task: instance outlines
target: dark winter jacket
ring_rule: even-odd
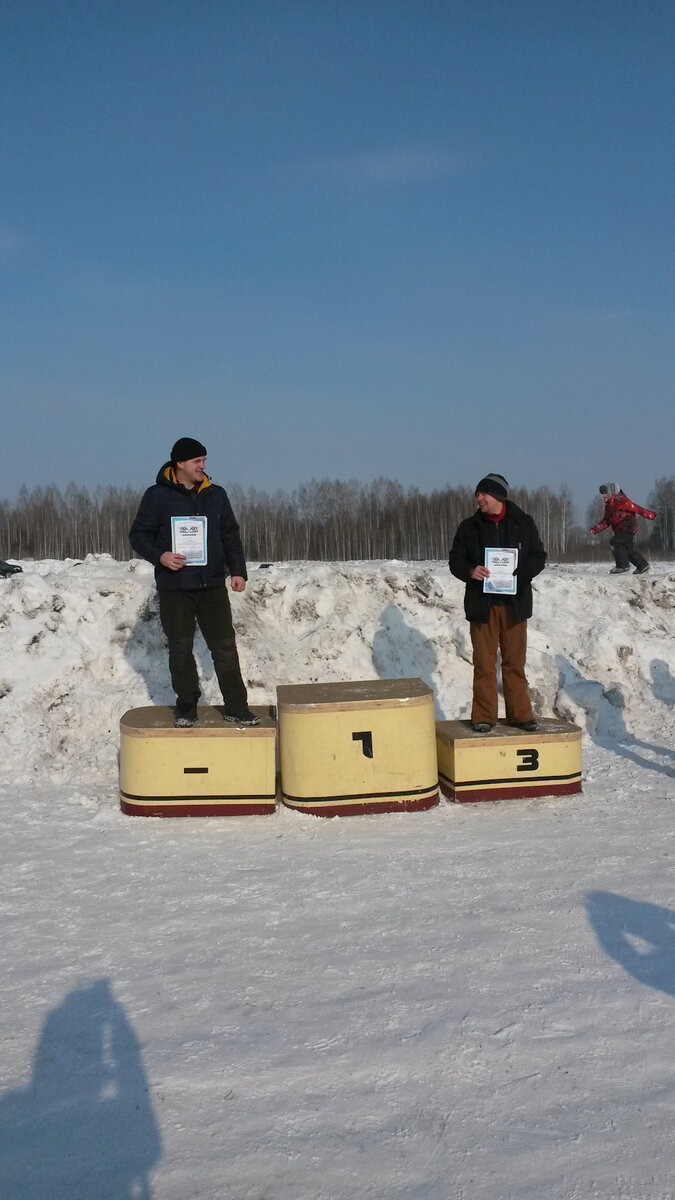
[[[464,603],[467,620],[479,623],[488,622],[491,597],[484,593],[482,580],[474,580],[469,577],[470,571],[477,566],[484,565],[486,548],[502,547],[518,549],[517,592],[515,596],[501,598],[511,605],[518,620],[527,620],[532,614],[532,595],[531,580],[544,569],[547,557],[533,519],[514,503],[506,500],[506,516],[496,524],[479,511],[459,524],[449,556],[449,566],[452,574],[466,583]]]
[[[637,532],[637,525],[636,514],[649,520],[655,520],[656,512],[641,507],[626,496],[623,492],[619,490],[618,494],[608,496],[605,502],[605,510],[602,520],[590,529],[590,534],[596,534],[609,527],[615,532],[626,532],[634,534]]]
[[[246,565],[238,526],[225,489],[213,484],[205,475],[198,492],[187,489],[176,482],[173,469],[168,462],[160,470],[155,484],[146,490],[129,534],[132,549],[155,566],[155,577],[158,590],[195,590],[223,585],[227,574],[247,578]],[[175,572],[159,563],[160,555],[172,548],[171,516],[189,516],[202,515],[207,518],[207,566],[186,566]]]

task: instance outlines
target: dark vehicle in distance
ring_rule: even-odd
[[[3,560],[0,560],[0,577],[4,578],[17,573],[22,573],[22,567],[19,565],[11,564]]]

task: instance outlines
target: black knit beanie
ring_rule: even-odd
[[[503,476],[495,473],[490,473],[480,480],[475,489],[475,494],[482,493],[486,494],[501,500],[506,500],[508,493],[509,484]]]
[[[171,454],[171,462],[175,464],[197,458],[206,456],[207,452],[205,446],[193,438],[184,437],[177,440],[172,449]]]

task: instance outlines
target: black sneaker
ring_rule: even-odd
[[[223,718],[225,722],[234,725],[245,727],[254,727],[260,725],[260,718],[247,709],[244,709],[241,713],[233,714],[223,710]]]
[[[612,575],[627,573],[630,567],[626,566],[618,567],[620,566],[616,566],[608,572]]]
[[[486,722],[482,722],[472,722],[472,728],[474,732],[484,734],[491,732],[493,728],[493,724]]]
[[[647,572],[650,568],[649,564],[643,565],[645,566],[637,567],[633,573],[639,575]]]
[[[534,718],[523,722],[512,722],[513,726],[529,733],[533,733],[539,731],[539,724]]]
[[[188,706],[182,705],[176,705],[175,710],[175,717],[174,724],[176,728],[189,728],[194,726],[198,722],[197,708],[193,705]]]

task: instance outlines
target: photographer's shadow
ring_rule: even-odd
[[[152,1200],[149,1175],[161,1156],[161,1139],[151,1103],[137,1039],[120,1004],[114,999],[108,979],[72,991],[45,1021],[35,1055],[31,1080],[26,1089],[16,1089],[0,1096],[0,1177],[3,1181],[2,1200]]]

